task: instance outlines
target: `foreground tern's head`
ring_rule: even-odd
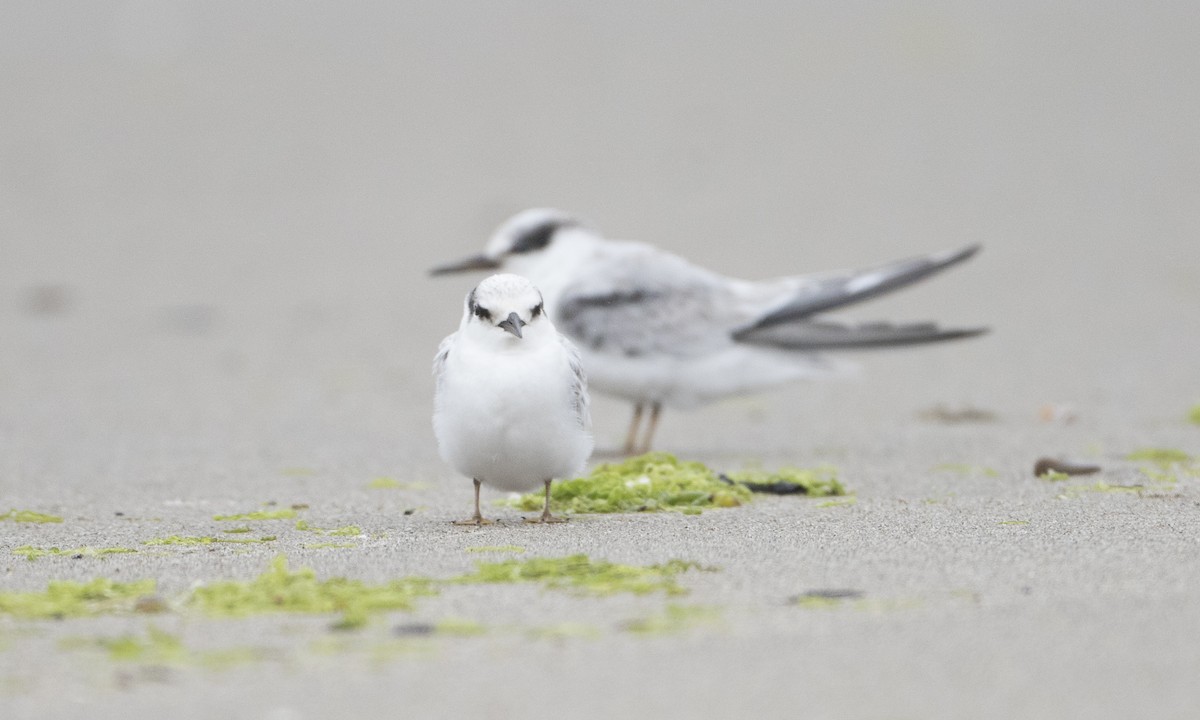
[[[462,330],[485,342],[515,342],[529,337],[536,338],[548,330],[553,332],[551,323],[545,316],[543,298],[535,286],[524,277],[511,274],[498,274],[487,278],[468,294],[461,326]]]
[[[513,258],[523,258],[542,253],[548,249],[563,230],[582,227],[580,221],[563,211],[547,208],[535,208],[522,211],[507,220],[493,233],[482,254],[433,268],[430,274],[437,275],[475,270],[494,269],[504,266],[506,260]]]

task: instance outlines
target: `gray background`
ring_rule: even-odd
[[[591,699],[588,708],[721,714],[736,707],[782,716],[808,702],[817,714],[875,717],[993,716],[1195,711],[1196,632],[1197,481],[1162,501],[1127,495],[1065,499],[1027,474],[1034,458],[1050,452],[1093,456],[1130,483],[1137,472],[1119,458],[1142,444],[1200,449],[1200,434],[1182,418],[1200,398],[1200,202],[1200,11],[1194,3],[708,3],[557,3],[9,2],[0,5],[0,505],[65,513],[63,527],[0,526],[2,544],[123,545],[160,534],[210,534],[212,513],[244,510],[266,500],[309,503],[330,522],[358,523],[382,536],[353,552],[304,554],[298,538],[288,555],[331,575],[451,574],[471,565],[459,546],[514,543],[549,556],[579,550],[632,563],[686,556],[726,567],[722,581],[703,580],[696,600],[724,606],[726,630],[652,642],[618,637],[548,649],[505,638],[382,669],[379,685],[325,666],[284,674],[185,675],[174,682],[115,695],[106,679],[81,681],[49,641],[0,649],[0,666],[14,678],[0,700],[29,715],[74,704],[200,709],[216,685],[235,713],[300,713],[285,698],[343,699],[369,711],[390,708],[395,687],[424,710],[523,712],[537,682],[557,683],[550,700]],[[812,504],[779,502],[697,517],[600,518],[537,534],[509,526],[467,540],[442,526],[467,508],[470,486],[438,462],[430,429],[430,360],[439,339],[454,328],[471,278],[427,279],[430,265],[477,251],[499,221],[532,204],[568,208],[611,236],[647,240],[733,275],[751,278],[856,266],[978,242],[984,254],[931,284],[854,310],[858,319],[928,319],[994,328],[981,341],[867,356],[856,379],[801,385],[664,418],[659,447],[719,465],[837,462],[860,501],[832,521]],[[41,588],[50,577],[151,576],[178,590],[196,579],[257,572],[275,549],[239,556],[217,553],[70,562],[5,560],[4,588]],[[919,614],[797,616],[783,599],[820,583],[851,584],[883,598],[921,597]],[[619,611],[504,590],[455,614],[505,617],[504,603],[612,621]],[[939,403],[992,410],[998,423],[948,427],[919,421],[919,411]],[[622,439],[627,407],[601,398],[594,409],[600,447]],[[362,488],[375,475],[433,484],[424,494],[379,496]],[[998,477],[953,478],[928,471],[946,461],[995,467]],[[1040,422],[1039,407],[1070,404],[1079,418],[1071,425]],[[165,531],[112,521],[115,510],[178,524]],[[588,673],[610,671],[621,693],[588,693]],[[998,540],[995,523],[1015,515],[1039,522]],[[717,679],[726,677],[748,705],[720,705]],[[530,671],[486,672],[515,657],[530,657]],[[959,590],[987,600],[965,609],[946,599]],[[484,691],[458,694],[455,679],[473,674]],[[764,657],[792,683],[749,670]],[[1021,594],[1031,575],[1047,579],[1047,594]],[[664,674],[658,684],[638,682],[649,668]]]

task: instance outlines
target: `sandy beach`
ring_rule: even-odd
[[[777,2],[751,11],[716,3],[317,4],[303,9],[251,3],[90,3],[16,3],[0,30],[0,262],[0,508],[61,517],[50,524],[0,519],[0,598],[45,591],[52,581],[155,581],[156,612],[110,611],[56,620],[0,615],[0,714],[5,718],[210,718],[430,717],[1193,718],[1200,712],[1200,426],[1188,416],[1200,403],[1200,91],[1199,8],[1170,2],[1121,9],[972,4],[804,6]],[[647,240],[735,277],[756,278],[860,266],[979,242],[984,252],[945,276],[844,314],[857,320],[923,320],[993,329],[980,340],[857,356],[859,373],[664,415],[656,448],[717,469],[835,466],[848,498],[760,497],[741,507],[702,512],[580,515],[561,527],[526,526],[498,491],[484,494],[500,525],[475,529],[449,525],[470,510],[471,484],[439,461],[430,426],[433,354],[477,277],[428,278],[430,266],[479,251],[493,227],[521,208],[545,205],[571,210],[612,237]],[[335,613],[211,617],[189,602],[199,587],[260,576],[279,555],[322,580],[343,577],[370,585],[426,577],[433,593],[346,630]],[[537,583],[457,583],[479,564],[577,556],[642,568],[686,560],[675,592],[585,594]],[[592,411],[599,449],[622,442],[630,408],[599,396]],[[1032,476],[1043,455],[1099,464],[1099,474],[1054,481]],[[1151,447],[1191,457],[1171,464],[1130,457]],[[250,542],[147,544],[181,536]],[[215,520],[245,513],[282,513],[282,519]]]

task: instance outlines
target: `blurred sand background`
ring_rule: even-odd
[[[1123,453],[1148,444],[1200,451],[1200,430],[1183,420],[1200,398],[1200,7],[1192,3],[760,3],[499,3],[4,2],[0,10],[0,504],[67,515],[63,527],[0,526],[0,544],[123,544],[157,533],[206,534],[195,524],[269,499],[300,503],[389,537],[343,553],[288,553],[324,573],[368,577],[460,571],[471,564],[460,546],[515,543],[549,556],[580,550],[630,563],[686,557],[725,566],[725,581],[702,580],[696,600],[722,604],[729,628],[667,640],[614,639],[546,647],[499,639],[343,678],[335,661],[214,676],[186,672],[174,681],[118,691],[56,655],[52,641],[0,648],[0,672],[16,678],[0,696],[20,717],[115,712],[204,717],[203,701],[224,702],[227,717],[322,717],[344,702],[365,713],[446,710],[496,716],[540,710],[535,685],[555,680],[549,699],[574,717],[620,710],[717,716],[745,708],[770,716],[886,717],[1195,715],[1200,623],[1196,481],[1165,502],[1130,496],[1062,500],[1028,473],[1039,454],[1091,455],[1130,477]],[[992,326],[983,340],[864,357],[859,378],[803,385],[663,418],[658,447],[720,466],[837,463],[860,500],[833,522],[807,504],[772,501],[737,513],[592,519],[561,530],[492,529],[468,540],[443,525],[468,507],[470,486],[439,463],[429,425],[432,351],[459,320],[461,298],[477,278],[427,279],[429,266],[478,251],[494,225],[535,204],[568,208],[611,236],[648,240],[732,275],[753,278],[856,266],[978,242],[982,255],[930,284],[854,309],[853,317]],[[278,549],[69,563],[0,558],[4,588],[39,589],[49,579],[121,572],[185,589],[194,579],[254,574]],[[852,584],[884,597],[921,595],[926,609],[913,615],[799,617],[783,599],[821,583]],[[995,423],[946,427],[917,417],[935,404],[995,412]],[[618,444],[629,408],[598,398],[594,412],[599,446]],[[1036,518],[1012,562],[994,523],[1015,515]],[[433,484],[425,494],[380,496],[362,488],[377,475]],[[453,601],[459,614],[505,616],[501,591]],[[994,467],[999,477],[948,478],[927,472],[942,462]],[[520,596],[521,613],[577,611],[532,592]],[[176,524],[146,532],[112,519],[116,510]],[[1043,405],[1070,405],[1074,423],[1042,423]],[[963,589],[986,599],[968,608],[935,599]],[[1030,573],[1048,582],[1047,594],[1023,600]],[[579,610],[611,623],[607,605]],[[533,667],[492,671],[526,656]],[[474,672],[478,694],[456,690]],[[609,673],[609,694],[590,683]],[[913,506],[936,495],[951,505]]]

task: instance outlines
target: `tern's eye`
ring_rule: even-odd
[[[473,309],[473,314],[480,319],[486,321],[490,321],[492,317],[490,311],[483,307],[476,304]]]
[[[540,316],[543,312],[543,303],[539,303],[531,309],[531,320],[536,318]]]

